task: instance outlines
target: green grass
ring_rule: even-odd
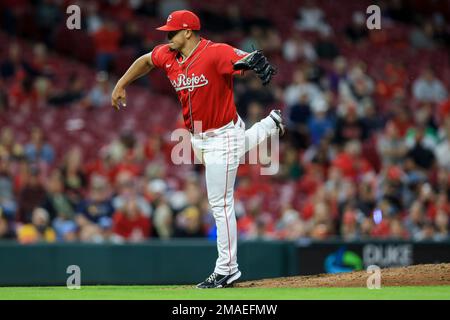
[[[94,299],[105,300],[126,299],[139,300],[143,299],[148,300],[156,299],[161,300],[171,299],[178,300],[206,300],[210,299],[225,300],[233,299],[240,300],[278,299],[295,300],[326,299],[377,300],[393,299],[397,300],[422,299],[439,299],[450,300],[450,286],[408,287],[383,287],[378,290],[371,290],[364,288],[275,288],[271,289],[263,288],[235,288],[204,290],[197,289],[189,286],[82,286],[79,290],[70,290],[65,287],[0,287],[0,300],[13,300],[17,299],[34,300],[61,299],[65,300]]]

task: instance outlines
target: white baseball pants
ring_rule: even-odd
[[[238,270],[237,255],[237,229],[234,205],[234,185],[240,159],[244,154],[273,134],[277,134],[277,128],[275,123],[269,116],[254,124],[250,129],[245,130],[245,124],[239,116],[236,123],[232,122],[222,127],[205,133],[191,134],[191,141],[195,155],[205,167],[206,183],[208,199],[217,226],[217,243],[218,257],[216,261],[215,272],[222,275],[229,275],[234,273]]]

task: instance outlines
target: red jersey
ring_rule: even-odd
[[[177,94],[182,106],[182,112],[185,126],[192,132],[203,132],[210,129],[219,128],[237,119],[236,107],[234,103],[233,84],[233,75],[243,72],[233,70],[233,64],[248,54],[227,44],[221,43],[215,43],[201,37],[200,43],[185,60],[178,51],[171,50],[168,44],[159,45],[154,48],[151,55],[153,65],[164,70]],[[198,123],[201,122],[201,128]]]

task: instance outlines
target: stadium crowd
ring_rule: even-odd
[[[84,149],[77,145],[66,145],[63,153],[57,151],[47,138],[60,132],[48,132],[30,123],[27,141],[18,141],[17,134],[7,123],[13,120],[15,110],[26,109],[43,114],[46,109],[88,109],[98,113],[113,112],[109,104],[113,79],[120,75],[121,50],[128,50],[130,60],[150,50],[160,39],[140,28],[139,19],[162,22],[172,10],[191,7],[199,13],[206,36],[220,42],[225,31],[236,47],[248,51],[260,47],[280,69],[280,73],[269,87],[263,87],[258,79],[249,73],[235,80],[236,106],[247,127],[265,116],[270,108],[282,106],[289,133],[281,139],[280,172],[274,176],[260,176],[261,165],[241,164],[236,185],[235,201],[240,239],[310,239],[322,240],[338,237],[348,240],[386,238],[441,241],[450,239],[450,62],[441,61],[442,69],[429,60],[414,74],[403,59],[387,57],[377,69],[363,57],[356,59],[345,49],[386,48],[386,34],[379,30],[374,35],[366,28],[364,11],[356,10],[344,19],[340,28],[320,6],[327,1],[306,1],[296,7],[295,17],[288,19],[289,33],[283,34],[265,12],[263,6],[256,6],[255,16],[244,15],[240,6],[229,0],[224,15],[197,1],[173,0],[149,0],[89,2],[78,1],[86,11],[81,32],[93,44],[95,59],[86,62],[95,78],[92,83],[76,72],[63,81],[48,56],[56,47],[58,26],[65,23],[65,1],[37,1],[5,1],[1,6],[2,33],[13,39],[26,38],[28,45],[11,42],[0,56],[0,116],[3,124],[0,130],[0,239],[16,239],[22,243],[65,241],[105,242],[141,241],[152,238],[215,237],[215,227],[205,192],[202,166],[196,165],[187,166],[181,181],[173,182],[171,154],[173,143],[166,139],[168,128],[145,133],[145,140],[133,129],[117,133],[113,139],[97,146],[99,156],[86,158]],[[443,52],[448,59],[450,51],[449,15],[434,13],[420,15],[407,6],[406,1],[379,1],[383,14],[383,21],[406,31],[393,51],[401,47],[408,52]],[[138,84],[156,92],[164,86],[150,76]],[[28,18],[35,22],[33,29],[24,23]],[[62,87],[53,86],[58,80],[67,83]],[[172,126],[180,126],[180,121],[168,120]]]

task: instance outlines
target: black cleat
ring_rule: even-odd
[[[206,280],[202,282],[197,285],[197,288],[203,289],[214,288],[219,288],[232,287],[235,281],[239,279],[241,277],[241,273],[238,269],[234,274],[228,275],[221,275],[217,273],[213,272]]]
[[[285,132],[285,128],[284,126],[282,117],[281,112],[279,109],[275,109],[277,110],[272,110],[269,116],[270,116],[275,123],[279,131],[279,135],[282,136],[283,136]]]

